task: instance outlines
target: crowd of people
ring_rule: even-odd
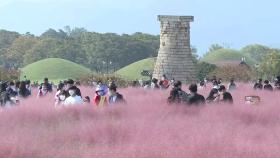
[[[79,83],[78,85],[71,79],[68,80],[63,83],[59,83],[57,91],[55,95],[55,103],[56,107],[65,106],[77,105],[86,104],[92,104],[100,107],[108,105],[118,104],[121,103],[125,103],[125,101],[123,97],[120,93],[117,92],[117,85],[113,82],[111,82],[108,86],[100,81],[97,82],[97,85],[95,85],[96,89],[95,90],[95,94],[93,102],[91,102],[90,96],[86,96],[83,98],[81,91],[78,87]]]
[[[280,76],[277,76],[275,82],[274,87],[271,85],[269,80],[265,80],[264,83],[262,79],[259,79],[258,82],[257,81],[254,85],[254,89],[257,90],[268,90],[266,91],[280,90]]]
[[[32,84],[29,80],[17,82],[1,82],[1,92],[0,101],[2,107],[9,107],[20,104],[20,100],[22,100],[32,96],[32,92],[37,90],[37,95],[36,92],[33,96],[36,95],[38,99],[43,98],[49,95],[54,95],[55,107],[65,107],[73,105],[79,105],[88,104],[88,105],[92,104],[98,106],[103,106],[117,104],[121,104],[119,103],[125,104],[126,102],[123,96],[117,90],[117,86],[113,81],[108,86],[100,81],[99,80],[95,86],[95,94],[94,99],[92,102],[89,96],[83,97],[81,91],[78,87],[80,86],[79,82],[75,82],[75,81],[71,79],[61,82],[56,86],[52,83],[49,82],[48,78],[45,78],[42,84]],[[56,88],[56,92],[54,94],[54,88]]]
[[[99,107],[108,106],[116,104],[127,104],[122,94],[117,91],[117,85],[114,81],[110,81],[108,85],[100,81],[94,83],[95,90],[93,100],[88,96],[83,97],[80,89],[79,88],[80,84],[71,79],[65,81],[61,81],[57,86],[49,82],[48,78],[45,78],[42,84],[31,84],[30,80],[21,81],[1,82],[1,92],[0,101],[2,107],[8,107],[19,104],[20,100],[27,98],[37,89],[37,94],[35,93],[39,99],[48,95],[54,95],[55,107],[65,107],[73,105],[80,105],[85,104],[90,105],[94,105]],[[164,74],[160,80],[154,78],[149,82],[139,81],[139,86],[148,90],[166,90],[170,89],[170,94],[166,101],[170,104],[200,105],[209,104],[215,104],[219,103],[226,104],[233,104],[233,99],[231,92],[237,89],[237,85],[232,78],[227,86],[223,85],[222,79],[217,79],[214,76],[212,80],[204,80],[197,84],[193,84],[189,85],[188,92],[183,91],[182,82],[174,79],[169,80]],[[263,81],[261,78],[254,84],[253,88],[256,90],[265,90],[267,91],[280,90],[280,76],[278,76],[273,87],[268,80]],[[204,89],[209,82],[212,87],[208,96],[206,97],[198,93],[199,88]],[[54,93],[53,89],[57,91]]]
[[[198,94],[198,88],[197,84],[191,84],[189,87],[189,93],[186,92],[182,90],[182,84],[179,80],[175,82],[168,98],[168,102],[171,104],[176,104],[197,105],[201,105],[215,103],[222,103],[233,104],[233,98],[230,92],[228,92],[225,86],[220,82],[216,80],[213,80],[212,83],[213,83],[213,87],[210,92],[208,97],[205,100],[205,97],[200,94]],[[232,90],[234,89],[237,88],[233,80],[232,80],[229,86],[228,90]],[[204,87],[206,83],[200,83],[200,87]],[[234,84],[235,86],[235,88],[234,88]]]
[[[227,86],[223,85],[222,78],[217,79],[215,76],[210,80],[203,80],[198,84],[191,84],[189,87],[189,92],[182,91],[182,85],[181,81],[169,80],[167,78],[164,74],[159,82],[156,78],[152,79],[150,84],[147,82],[141,85],[146,89],[162,89],[160,90],[168,89],[171,85],[172,87],[170,94],[167,100],[169,104],[177,104],[196,105],[200,105],[217,103],[228,104],[233,104],[233,98],[231,92],[237,89],[237,86],[233,78],[230,81]],[[263,90],[267,91],[280,90],[280,76],[277,76],[274,82],[274,86],[271,85],[269,80],[265,80],[263,85],[261,78],[256,82],[253,87],[256,90]],[[209,94],[206,98],[200,94],[198,94],[198,89],[204,89],[209,82],[213,86]],[[246,100],[247,103],[256,103],[255,100],[256,98],[260,101],[259,96],[254,96],[252,97],[246,97],[252,99],[254,101]],[[142,82],[141,80],[140,86]]]

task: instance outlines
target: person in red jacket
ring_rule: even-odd
[[[107,104],[106,90],[102,87],[98,86],[96,89],[96,94],[94,100],[94,105],[98,106],[99,107],[106,106]]]
[[[166,76],[167,75],[163,75],[161,81],[160,80],[160,85],[161,89],[168,89],[170,85],[170,83]]]

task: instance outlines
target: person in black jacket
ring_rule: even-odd
[[[264,82],[265,86],[264,84],[264,90],[271,91],[273,91],[273,87],[272,86],[269,82],[270,81],[266,80]]]
[[[182,85],[181,81],[176,81],[173,86],[172,90],[170,92],[170,96],[168,98],[168,103],[171,104],[180,104],[182,101],[182,94],[185,92],[181,90]]]
[[[125,101],[123,97],[123,95],[121,95],[121,94],[117,92],[117,87],[115,85],[111,85],[109,88],[109,96],[110,94],[109,99],[109,103],[110,105],[120,103],[125,103]]]
[[[26,82],[25,81],[21,81],[20,83],[19,90],[19,96],[23,98],[26,98],[30,96],[31,95],[30,92],[26,87]]]
[[[189,86],[190,94],[188,97],[188,99],[187,104],[190,105],[201,105],[205,104],[205,98],[201,95],[197,93],[197,86],[196,84],[192,84]]]
[[[254,88],[256,90],[262,90],[263,88],[262,79],[259,79],[257,83],[255,83]]]

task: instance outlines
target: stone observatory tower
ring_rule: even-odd
[[[174,78],[175,80],[179,80],[185,83],[191,83],[196,81],[196,73],[193,61],[192,60],[192,56],[190,44],[190,22],[194,21],[194,16],[165,16],[159,15],[158,18],[161,24],[160,43],[160,47],[153,74],[153,78],[160,79],[164,74],[170,79]]]

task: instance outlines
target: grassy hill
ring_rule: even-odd
[[[229,49],[220,49],[205,55],[201,60],[202,61],[207,62],[212,64],[216,64],[219,65],[221,63],[227,63],[232,64],[230,63],[236,62],[240,63],[241,60],[244,56],[246,59],[247,64],[252,65],[255,63],[254,60],[251,59],[246,56],[248,55],[245,55],[235,50]]]
[[[21,79],[23,79],[25,75],[26,76],[28,80],[29,79],[33,81],[42,81],[43,78],[47,77],[51,80],[56,81],[71,78],[77,78],[77,77],[91,73],[92,72],[88,69],[82,66],[70,61],[62,59],[56,58],[49,58],[47,59],[41,60],[26,66],[22,69],[21,70]]]
[[[147,59],[141,60],[137,62],[131,64],[117,71],[116,74],[128,79],[133,80],[142,78],[144,79],[148,79],[145,77],[141,76],[141,72],[144,70],[153,70],[154,66],[155,58],[149,58]]]

